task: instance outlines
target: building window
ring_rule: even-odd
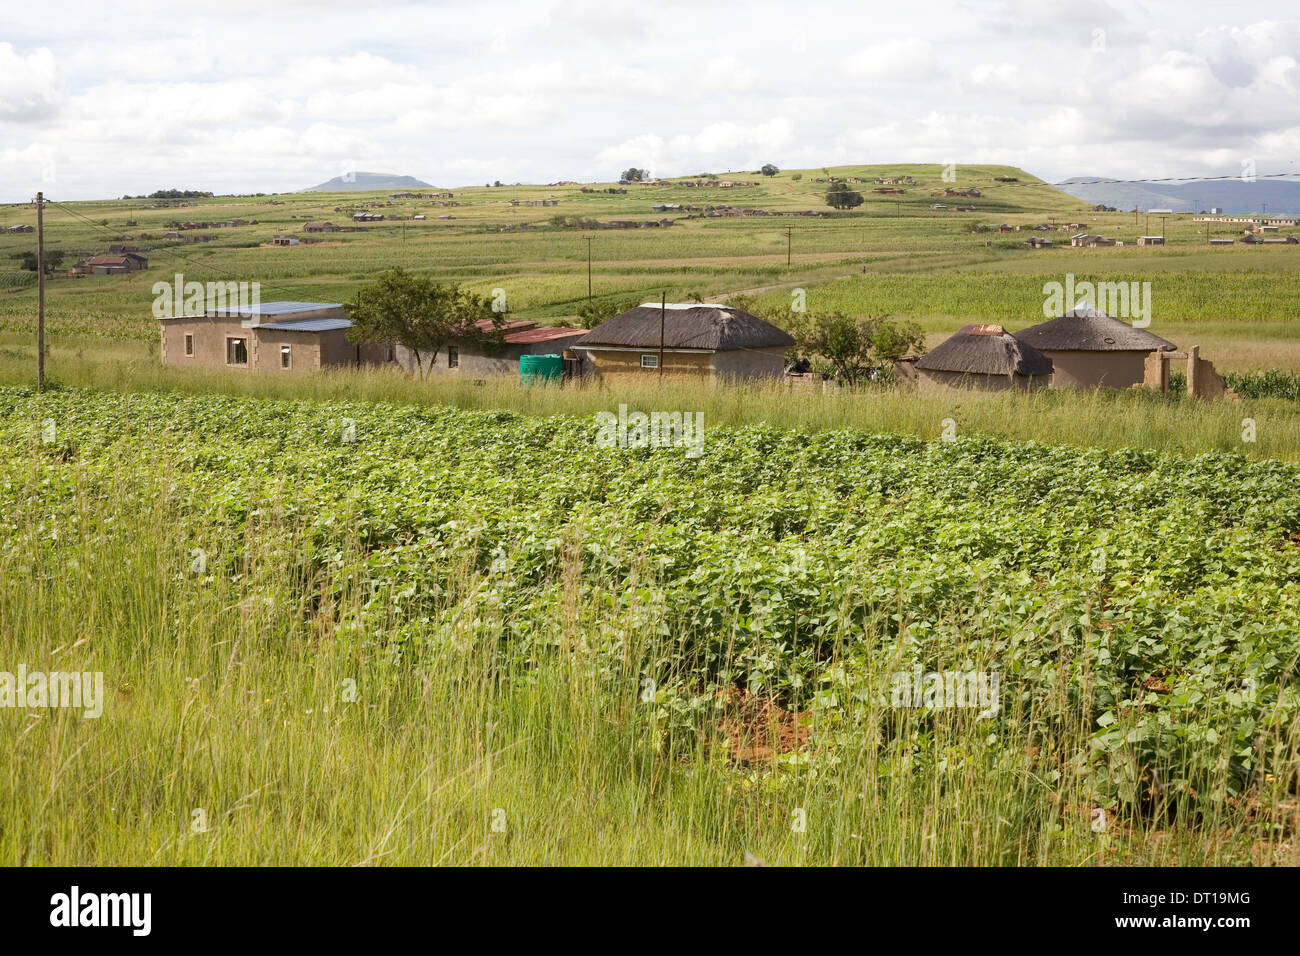
[[[227,356],[226,361],[228,365],[237,366],[244,366],[248,365],[247,339],[243,338],[227,338]]]
[[[659,358],[657,354],[642,354],[640,363],[642,369],[657,369],[659,366]]]
[[[184,355],[193,357],[194,353],[194,335],[188,333],[184,335]]]
[[[291,347],[286,345],[280,347],[280,367],[283,369],[291,369]]]
[[[459,364],[459,352],[457,347],[453,346],[448,346],[448,368],[456,368]]]
[[[395,362],[395,349],[393,345],[390,344],[385,346],[384,357],[384,362]]]

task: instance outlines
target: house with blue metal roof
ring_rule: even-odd
[[[388,364],[395,360],[394,346],[350,343],[345,335],[352,324],[341,303],[281,301],[244,306],[208,309],[200,314],[161,318],[161,360],[167,365],[272,372],[310,371],[322,368]]]

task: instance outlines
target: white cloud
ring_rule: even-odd
[[[61,100],[61,82],[54,54],[47,48],[42,47],[26,55],[17,54],[9,43],[0,42],[0,121],[13,122],[26,122],[50,117],[57,111]]]
[[[756,169],[765,162],[775,161],[794,139],[794,127],[791,121],[782,116],[751,125],[723,122],[711,124],[692,133],[680,133],[666,138],[657,134],[641,134],[601,151],[597,156],[598,163],[607,168],[625,168],[630,165],[647,168],[656,176],[705,171],[715,172],[727,169]]]
[[[886,83],[904,83],[935,80],[941,73],[938,59],[930,42],[912,37],[877,43],[858,51],[844,61],[845,72],[852,77]]]
[[[765,161],[787,168],[855,162],[1009,162],[1049,178],[1092,173],[1127,177],[1237,172],[1241,156],[1255,158],[1261,172],[1293,170],[1300,134],[1300,18],[1277,2],[1247,7],[1222,0],[1153,0],[1121,5],[1100,0],[937,0],[928,8],[872,8],[845,0],[810,0],[793,12],[784,0],[754,0],[745,8],[668,0],[651,7],[635,0],[453,0],[437,5],[382,0],[362,10],[349,0],[230,0],[217,6],[181,0],[145,32],[84,0],[70,0],[60,17],[31,22],[6,8],[0,16],[0,199],[26,199],[56,169],[58,198],[92,198],[173,186],[239,191],[297,188],[353,168],[408,173],[449,187],[464,182],[609,178],[631,164],[663,174],[755,169]]]

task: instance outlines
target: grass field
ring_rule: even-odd
[[[1130,448],[1195,455],[1218,450],[1250,457],[1300,461],[1300,402],[1273,397],[1211,404],[1141,391],[1121,393],[1042,390],[1029,395],[968,394],[925,396],[888,389],[797,391],[780,384],[731,387],[652,380],[611,389],[594,385],[525,389],[512,377],[475,381],[439,378],[420,380],[394,370],[341,370],[286,377],[231,375],[222,370],[195,371],[159,365],[151,345],[131,341],[105,342],[92,338],[68,337],[51,349],[47,368],[54,384],[132,392],[218,393],[255,398],[362,400],[419,406],[446,405],[469,409],[503,409],[527,415],[569,414],[590,415],[624,404],[645,409],[686,408],[703,412],[710,423],[733,425],[765,424],[800,432],[845,428],[935,438],[950,418],[961,434],[1120,450]],[[17,333],[0,333],[0,383],[19,385],[30,382],[36,351]],[[1247,418],[1253,426],[1250,442],[1242,439]]]
[[[516,380],[419,380],[392,370],[244,376],[161,366],[150,287],[172,278],[261,281],[263,300],[344,301],[375,272],[393,265],[506,293],[512,313],[548,321],[572,317],[587,298],[587,236],[593,236],[592,292],[605,300],[738,297],[776,311],[805,289],[809,307],[911,318],[935,341],[971,320],[1026,326],[1042,320],[1045,281],[1151,281],[1154,331],[1233,370],[1300,370],[1295,247],[1209,249],[1188,216],[1153,227],[1129,214],[1100,214],[1011,167],[959,167],[956,186],[978,185],[982,198],[942,201],[940,167],[881,166],[726,175],[759,183],[729,190],[630,185],[625,196],[547,185],[456,189],[456,207],[397,201],[387,215],[424,215],[285,249],[263,243],[385,194],[215,198],[172,210],[139,199],[50,206],[48,241],[72,260],[126,234],[152,249],[145,273],[50,281],[49,389],[33,393],[35,285],[16,259],[34,237],[0,233],[0,648],[29,670],[103,673],[103,716],[62,709],[0,707],[8,760],[0,778],[0,861],[9,864],[655,864],[1198,865],[1299,864],[1300,402],[1275,397],[1213,403],[1137,391],[928,397],[906,392],[670,383],[522,388]],[[602,448],[595,418],[620,406],[702,414],[704,451]],[[972,232],[975,225],[1081,222],[1120,238],[1167,229],[1167,248],[1023,250],[1022,233]],[[896,679],[914,671],[998,676],[997,708],[899,706]],[[651,219],[658,201],[828,215],[711,219],[685,212],[670,229],[582,230],[553,218]],[[897,201],[870,193],[860,209],[836,214],[821,202],[827,176],[913,175],[919,182]],[[186,245],[158,239],[174,220],[260,219]],[[0,207],[0,225],[34,221],[30,207]],[[931,209],[933,202],[975,204],[975,214]],[[547,197],[556,207],[509,206]]]
[[[10,755],[0,779],[0,859],[17,864],[864,863],[969,865],[1295,863],[1296,694],[1300,506],[1295,466],[1214,454],[1192,459],[968,439],[948,443],[832,430],[802,438],[777,428],[711,426],[699,459],[675,449],[613,450],[593,442],[594,419],[331,402],[0,388],[0,438],[11,451],[0,466],[0,635],[28,668],[104,674],[103,715],[3,708],[0,719]],[[895,676],[918,668],[999,674],[1000,688],[977,709],[897,707]]]

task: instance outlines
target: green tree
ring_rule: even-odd
[[[871,378],[875,371],[922,348],[924,338],[918,325],[908,322],[897,322],[887,317],[857,317],[838,312],[786,313],[780,321],[796,339],[798,349],[807,356],[817,358],[829,365],[833,377],[852,385]]]
[[[632,167],[623,172],[620,177],[620,180],[624,180],[630,182],[642,182],[649,179],[649,174],[648,170]]]
[[[501,343],[504,314],[492,312],[489,300],[455,284],[444,284],[395,268],[382,273],[373,281],[361,287],[346,308],[353,324],[347,333],[348,341],[381,344],[396,343],[411,349],[418,372],[422,374],[432,367],[440,351],[448,345],[492,345]],[[490,318],[490,327],[486,329],[477,323]]]
[[[63,251],[53,250],[46,250],[44,263],[46,275],[50,275],[61,266],[64,256]],[[21,261],[22,270],[37,272],[37,253],[33,251],[24,251],[16,255]]]
[[[779,168],[773,164],[767,163],[760,168],[760,173],[765,176],[774,176],[779,172]]]
[[[862,194],[853,190],[849,189],[848,185],[842,182],[836,182],[831,184],[826,193],[826,203],[837,209],[850,209],[862,204],[863,200]]]

